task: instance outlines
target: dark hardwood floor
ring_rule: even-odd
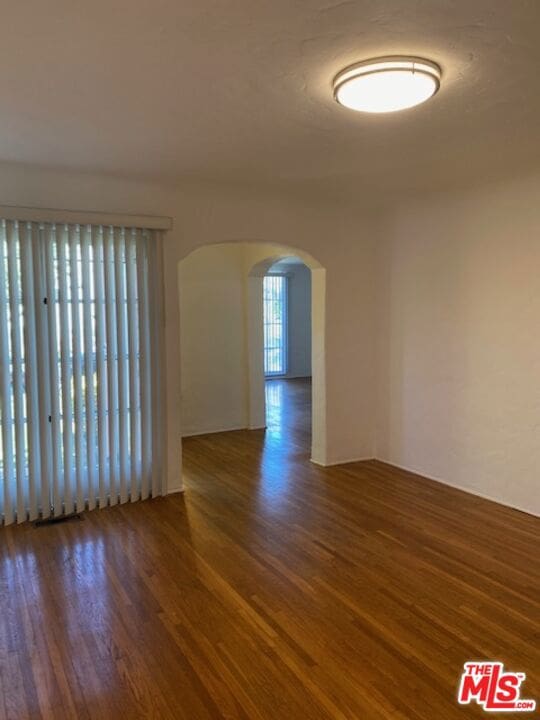
[[[309,463],[309,383],[302,381],[268,383],[269,418],[267,431],[237,432],[189,438],[184,443],[186,494],[89,513],[80,521],[36,529],[29,524],[0,530],[0,718],[100,719],[119,718],[266,720],[372,719],[435,720],[483,717],[480,707],[458,707],[455,694],[464,661],[492,658],[528,675],[522,696],[540,701],[540,520],[373,461],[324,469]]]

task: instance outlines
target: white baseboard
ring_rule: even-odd
[[[501,499],[485,493],[457,484],[455,484],[443,479],[427,475],[426,473],[380,458],[372,458],[391,467],[411,473],[418,476],[466,493],[495,503],[527,514],[536,517],[540,517],[540,513],[533,512],[530,508],[525,508],[515,504],[504,501]]]
[[[195,431],[190,430],[182,433],[182,437],[191,437],[210,434],[215,434],[224,432],[228,432],[240,430],[246,430],[249,428],[243,424],[238,426],[220,427],[209,428]]]
[[[318,461],[311,458],[311,462],[320,466],[325,467],[331,467],[341,465],[354,463],[359,462],[363,462],[376,459],[372,456],[368,457],[357,457],[346,459],[342,459],[327,461],[323,463]]]
[[[179,493],[184,493],[185,489],[183,486],[178,486],[178,487],[167,489],[166,495],[178,494]]]

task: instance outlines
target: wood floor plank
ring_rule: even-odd
[[[306,381],[273,381],[268,384],[269,415],[267,431],[238,431],[184,440],[185,494],[87,513],[82,521],[36,529],[29,524],[0,530],[0,720],[136,720],[140,718],[202,720],[449,720],[483,716],[481,708],[457,706],[456,691],[463,663],[471,659],[501,660],[510,669],[528,673],[522,694],[540,700],[540,520],[375,461],[324,468],[309,463],[310,387]]]

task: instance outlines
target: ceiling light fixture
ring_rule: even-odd
[[[426,101],[439,90],[441,75],[441,68],[433,62],[421,58],[397,56],[377,58],[361,62],[342,70],[335,78],[333,84],[335,98],[337,102],[352,110],[374,113],[392,112],[412,107]]]

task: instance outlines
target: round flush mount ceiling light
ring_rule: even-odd
[[[345,69],[336,76],[333,83],[335,100],[339,103],[352,110],[374,113],[387,113],[409,108],[424,102],[434,95],[439,89],[442,69],[435,63],[421,58],[400,56],[377,58],[361,62]]]

